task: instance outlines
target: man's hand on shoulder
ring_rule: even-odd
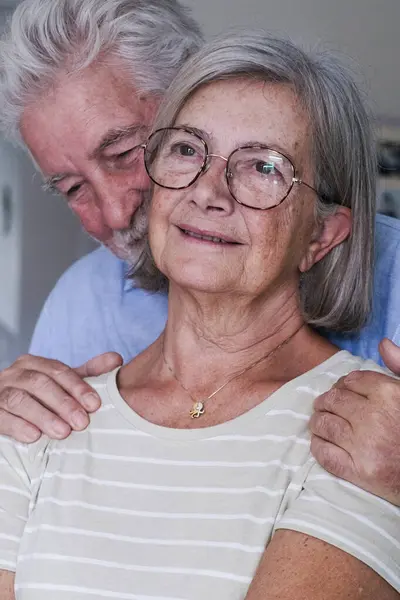
[[[391,376],[371,371],[356,371],[340,379],[330,391],[317,398],[315,405],[315,412],[310,421],[310,427],[312,434],[311,451],[319,463],[327,470],[337,476],[347,480],[383,498],[400,507],[400,382]],[[396,375],[400,375],[400,349],[388,340],[382,340],[380,347],[381,355],[388,368]]]
[[[42,433],[53,439],[62,439],[68,436],[72,430],[82,430],[89,424],[88,413],[96,411],[100,405],[100,399],[96,392],[82,379],[85,377],[96,376],[109,371],[122,364],[122,357],[115,353],[107,353],[92,359],[77,369],[72,369],[61,362],[30,355],[21,356],[16,362],[0,373],[0,434],[9,436],[21,442],[31,443],[39,439]]]

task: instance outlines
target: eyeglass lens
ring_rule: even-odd
[[[226,172],[228,186],[233,197],[239,202],[250,207],[265,209],[275,206],[283,200],[290,190],[293,183],[294,169],[291,161],[276,151],[262,146],[251,146],[236,149],[229,157]],[[168,128],[154,132],[148,141],[145,153],[145,161],[148,172],[153,181],[163,187],[174,189],[182,189],[188,187],[196,180],[211,158],[207,154],[207,147],[204,141],[196,134],[179,128]]]

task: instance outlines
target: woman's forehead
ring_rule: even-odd
[[[290,152],[308,147],[309,120],[306,112],[291,86],[241,78],[214,82],[201,87],[185,103],[176,120],[176,125],[189,125],[204,131],[211,140],[229,142],[240,144],[251,142],[260,142],[272,145],[277,144],[281,147],[286,147]]]

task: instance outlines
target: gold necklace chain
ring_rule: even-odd
[[[189,414],[192,419],[201,417],[205,412],[205,402],[211,399],[230,383],[265,360],[272,358],[272,356],[292,339],[300,330],[303,326],[303,324],[285,340],[275,348],[264,355],[255,361],[238,373],[229,378],[224,384],[220,386],[207,397],[201,401],[195,399],[185,385],[180,381],[172,368],[169,364],[166,358],[164,348],[164,339],[162,346],[162,357],[165,364],[171,374],[180,386],[189,396],[193,402],[192,408]]]

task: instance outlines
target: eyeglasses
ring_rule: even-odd
[[[317,190],[297,177],[295,168],[290,159],[282,153],[261,144],[238,147],[227,157],[210,153],[207,143],[199,134],[187,127],[170,127],[156,130],[143,146],[145,166],[149,176],[154,183],[163,188],[178,190],[186,189],[195,183],[209,169],[212,158],[219,158],[226,161],[225,176],[229,192],[237,202],[252,209],[266,210],[277,206],[286,199],[295,184],[304,185],[315,192],[325,202],[332,202],[319,194]]]

